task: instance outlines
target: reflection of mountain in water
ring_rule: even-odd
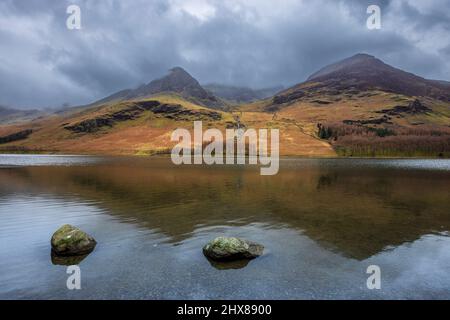
[[[278,175],[269,178],[260,176],[256,168],[230,167],[198,167],[194,166],[176,167],[167,164],[170,159],[154,159],[150,161],[131,159],[109,164],[80,167],[39,167],[5,168],[0,170],[0,198],[19,193],[34,194],[52,194],[73,199],[79,198],[90,201],[112,214],[125,219],[131,218],[144,227],[158,230],[168,236],[175,243],[191,237],[199,226],[234,225],[243,225],[254,222],[266,224],[270,228],[286,226],[299,230],[322,245],[346,256],[361,260],[376,254],[385,248],[416,240],[425,234],[448,231],[450,226],[448,186],[450,181],[450,175],[445,172],[431,172],[374,168],[335,168],[311,161],[305,166],[293,168],[283,168]]]

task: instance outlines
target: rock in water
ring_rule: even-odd
[[[78,265],[90,254],[75,255],[69,256],[64,256],[56,254],[52,249],[51,251],[51,261],[53,265],[61,265],[65,266]]]
[[[78,228],[67,224],[64,225],[55,232],[52,237],[51,242],[52,249],[55,254],[62,256],[66,256],[83,255],[91,252],[95,247],[97,243],[94,238],[89,235]]]
[[[203,248],[203,253],[208,257],[214,260],[220,261],[246,259],[253,259],[263,254],[264,246],[256,243],[233,237],[219,237],[206,244]]]

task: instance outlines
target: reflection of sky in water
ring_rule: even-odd
[[[284,167],[288,167],[292,166],[297,167],[316,165],[327,167],[348,167],[349,161],[351,161],[351,166],[355,168],[361,167],[362,168],[382,168],[405,169],[438,170],[450,171],[450,159],[366,159],[362,158],[350,159],[341,158],[331,159],[308,159],[286,158],[282,158],[279,160],[283,163]],[[93,164],[101,162],[106,162],[110,159],[107,157],[75,155],[28,155],[0,154],[0,166],[11,166],[16,165],[20,166],[59,165],[76,165]],[[124,159],[127,157],[116,157],[115,159]],[[167,162],[170,162],[170,158],[166,157]]]
[[[268,179],[253,172],[246,174],[242,171],[206,171],[167,171],[149,174],[151,167],[137,168],[133,163],[126,167],[47,167],[0,169],[0,298],[157,298],[178,299],[229,298],[274,299],[351,298],[355,299],[386,298],[450,298],[450,277],[449,196],[444,187],[450,180],[441,174],[399,174],[393,169],[386,174],[381,171],[360,171],[353,176],[344,169],[368,166],[372,169],[408,162],[409,168],[444,168],[448,161],[432,160],[422,163],[418,160],[355,161],[329,160],[288,160],[283,168],[295,167],[292,171]],[[52,264],[50,256],[50,236],[63,223],[74,224],[94,236],[98,242],[96,249],[81,262],[82,291],[66,290],[66,267]],[[265,244],[265,254],[240,269],[217,270],[202,254],[202,245],[218,235],[238,236]],[[382,273],[382,290],[367,290],[366,285],[366,268],[372,264],[380,265]],[[71,163],[70,157],[57,160],[64,164]]]
[[[315,165],[319,165],[323,167],[344,168],[348,168],[350,160],[352,168],[385,168],[411,170],[409,169],[428,170],[437,170],[450,171],[450,159],[366,159],[362,158],[350,159],[345,158],[327,159],[321,159],[318,161],[315,159],[294,159],[281,159],[280,161],[284,163],[286,167],[298,167]]]
[[[0,166],[33,166],[64,165],[68,166],[72,165],[93,164],[102,160],[101,157],[88,156],[72,155],[24,155],[4,154],[0,154]]]
[[[159,231],[140,227],[131,221],[124,222],[107,215],[92,204],[81,204],[54,199],[28,198],[23,197],[1,202],[0,215],[2,223],[0,237],[0,255],[8,258],[0,260],[0,298],[163,298],[174,299],[231,298],[259,298],[263,299],[320,298],[449,298],[450,276],[448,269],[450,262],[450,238],[436,235],[424,236],[419,240],[384,251],[363,261],[351,259],[325,249],[298,231],[282,226],[275,228],[261,224],[251,224],[240,227],[219,226],[211,227],[198,227],[192,235],[182,241],[172,244]],[[81,264],[82,276],[82,291],[68,291],[65,287],[66,276],[65,267],[51,265],[49,240],[53,231],[63,223],[72,223],[94,235],[100,244]],[[201,248],[211,238],[223,234],[248,238],[266,244],[265,255],[250,262],[245,268],[234,270],[216,270],[202,255]],[[382,270],[382,291],[370,291],[365,288],[366,275],[365,270],[371,264],[378,264]]]

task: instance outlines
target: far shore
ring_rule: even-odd
[[[106,152],[102,153],[85,152],[69,153],[62,151],[20,151],[22,152],[14,151],[0,151],[0,155],[31,155],[54,156],[87,156],[110,157],[149,157],[154,158],[159,157],[166,158],[170,158],[170,153],[153,152],[145,153],[110,153]],[[284,155],[280,155],[280,159],[450,159],[450,156],[427,155],[409,156],[405,155],[383,156],[342,156],[336,155],[326,156],[316,155],[294,154]]]

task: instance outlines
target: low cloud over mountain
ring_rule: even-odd
[[[141,84],[162,76],[174,65],[181,65],[202,83],[216,83],[241,87],[262,88],[282,85],[286,87],[305,80],[309,74],[323,66],[352,55],[356,52],[368,52],[390,64],[427,78],[449,80],[450,68],[450,2],[440,0],[425,1],[413,0],[355,1],[350,0],[332,1],[309,1],[233,0],[229,1],[209,0],[64,1],[48,0],[10,0],[0,2],[0,104],[21,107],[53,107],[68,103],[74,105],[92,102],[124,88],[136,88]],[[80,6],[82,15],[82,30],[68,30],[66,26],[66,7],[74,3]],[[368,4],[379,4],[382,11],[382,30],[366,29],[367,9]]]

